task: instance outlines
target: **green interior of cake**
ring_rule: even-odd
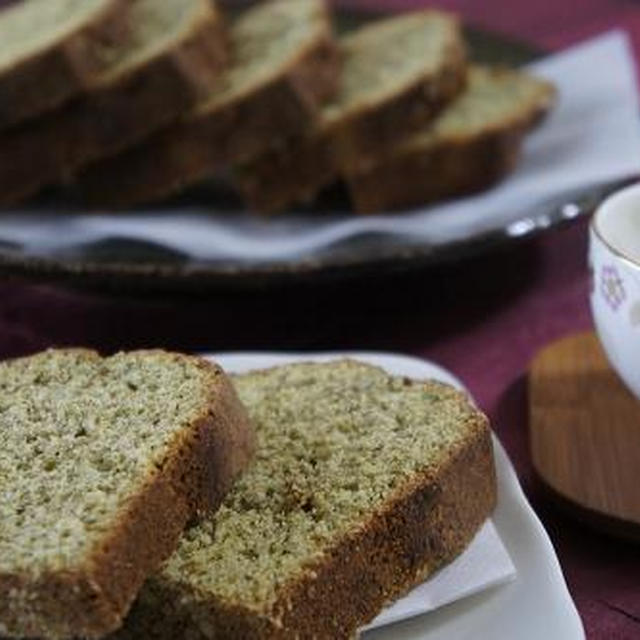
[[[49,352],[33,358],[0,365],[0,572],[35,574],[70,566],[85,559],[83,555],[103,532],[113,526],[116,512],[164,458],[178,431],[190,424],[203,409],[206,382],[198,368],[168,356],[118,355],[105,360],[84,354]]]
[[[0,10],[0,71],[47,48],[71,34],[93,17],[94,14],[108,4],[109,0],[22,0],[11,7]]]
[[[412,137],[404,146],[411,148],[426,145],[443,138],[454,136],[468,136],[493,127],[500,126],[521,114],[526,115],[529,109],[544,105],[551,99],[553,94],[550,85],[527,74],[519,72],[481,67],[473,67],[469,74],[467,89],[452,103],[432,125],[419,134]]]
[[[341,47],[344,58],[344,68],[339,92],[324,110],[324,120],[329,123],[368,106],[377,104],[388,96],[395,95],[436,73],[446,61],[455,37],[455,24],[449,16],[436,12],[426,11],[383,20],[364,27],[341,39]]]
[[[130,30],[126,37],[116,46],[105,47],[102,53],[109,62],[109,68],[100,80],[106,83],[110,82],[113,77],[121,74],[123,70],[145,64],[149,60],[164,51],[184,33],[188,33],[193,27],[199,17],[204,14],[202,0],[130,0],[129,16]]]
[[[326,548],[381,507],[406,480],[418,472],[432,472],[477,426],[477,415],[457,391],[437,383],[413,384],[368,366],[345,361],[340,363],[294,365],[235,378],[241,400],[245,403],[257,429],[258,450],[252,466],[239,481],[216,515],[186,532],[179,547],[155,581],[187,584],[191,590],[252,608],[269,607],[279,586],[294,578],[303,566],[321,557]]]
[[[282,74],[308,46],[314,43],[319,32],[326,28],[326,11],[324,3],[313,0],[274,0],[255,7],[247,11],[234,21],[230,30],[233,56],[233,63],[227,72],[222,76],[219,86],[212,94],[210,100],[200,106],[198,111],[207,111],[224,102],[256,89],[262,84]]]

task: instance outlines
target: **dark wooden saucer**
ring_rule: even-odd
[[[562,507],[589,524],[611,534],[640,541],[640,401],[628,391],[609,364],[595,334],[588,332],[564,338],[541,351],[532,363],[529,376],[530,428],[531,449],[534,467],[550,493]]]

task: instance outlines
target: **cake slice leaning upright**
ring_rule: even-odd
[[[253,433],[247,415],[222,369],[198,358],[158,351],[125,352],[105,359],[86,350],[55,350],[0,364],[0,635],[4,638],[99,638],[119,627],[144,580],[173,552],[186,525],[218,506],[236,477],[246,467],[253,450]]]
[[[496,483],[491,438],[486,418],[458,391],[444,384],[391,376],[378,368],[348,360],[318,364],[306,363],[283,366],[236,377],[234,383],[257,428],[256,458],[215,515],[187,531],[173,557],[146,583],[117,639],[198,639],[239,638],[252,639],[325,638],[349,640],[386,605],[456,557],[469,543],[496,503]]]
[[[343,175],[356,209],[362,213],[372,213],[399,208],[424,205],[443,198],[459,196],[490,187],[513,169],[518,159],[525,135],[546,115],[555,100],[555,90],[550,83],[523,72],[475,66],[470,70],[468,87],[434,122],[415,135],[395,145],[365,166],[345,171]]]
[[[96,205],[125,207],[158,199],[179,191],[213,174],[220,169],[261,152],[291,135],[299,135],[316,124],[322,101],[334,93],[339,79],[340,63],[334,41],[331,20],[325,0],[269,0],[245,11],[230,25],[231,65],[215,87],[176,123],[122,154],[89,167],[78,178],[79,188],[89,202]]]
[[[324,108],[317,126],[300,136],[293,136],[250,159],[236,169],[237,184],[249,205],[258,211],[275,212],[298,202],[309,200],[323,187],[337,179],[341,172],[367,163],[368,159],[425,126],[464,88],[466,77],[466,60],[464,43],[457,19],[444,12],[426,10],[378,20],[342,37],[340,47],[343,60],[343,71],[338,92]]]

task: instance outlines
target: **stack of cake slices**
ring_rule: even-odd
[[[523,138],[551,107],[555,93],[552,85],[521,72],[477,66],[467,60],[465,43],[457,17],[441,11],[425,10],[385,17],[337,37],[325,0],[267,0],[230,17],[209,0],[27,0],[0,11],[0,36],[9,43],[0,56],[0,204],[22,203],[48,185],[71,184],[85,206],[125,208],[156,202],[218,175],[225,175],[253,211],[273,214],[313,200],[324,187],[340,180],[346,185],[355,210],[365,214],[417,205],[489,187],[515,166]]]

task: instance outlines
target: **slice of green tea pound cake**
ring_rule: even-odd
[[[492,509],[497,498],[491,440],[486,418],[460,392],[441,384],[390,376],[380,369],[350,360],[319,364],[295,364],[240,376],[233,381],[257,429],[257,458],[226,499],[218,513],[186,532],[177,550],[160,572],[148,580],[118,638],[233,638],[256,639],[317,638],[348,639],[391,601],[462,552]]]
[[[271,0],[259,4],[243,13],[231,25],[230,32],[232,63],[211,92],[177,123],[124,153],[96,164],[80,175],[78,181],[85,198],[94,205],[124,207],[155,200],[183,189],[211,175],[220,168],[260,152],[279,139],[305,130],[317,120],[320,102],[334,92],[339,78],[339,62],[333,37],[330,17],[325,0]]]
[[[22,0],[0,10],[0,130],[54,107],[78,92],[95,78],[108,65],[110,49],[125,35],[128,25],[128,0]]]
[[[118,152],[172,121],[191,107],[216,83],[227,60],[228,44],[221,14],[212,0],[129,0],[130,30],[126,37],[109,50],[109,64],[83,96],[40,118],[0,134],[0,147],[10,162],[0,163],[0,203],[11,204],[20,201],[47,185],[58,182],[89,162]]]
[[[512,170],[517,162],[524,137],[530,130],[551,109],[555,96],[555,91],[551,84],[522,72],[488,68],[477,66],[470,71],[467,89],[444,111],[434,123],[409,139],[395,146],[365,169],[344,173],[352,199],[357,210],[363,213],[382,212],[386,210],[422,205],[439,199],[466,194],[489,187]]]
[[[98,638],[118,628],[145,578],[174,550],[186,523],[218,506],[237,474],[246,466],[252,450],[252,432],[245,412],[222,369],[197,358],[157,351],[122,353],[105,359],[85,350],[52,351],[0,364],[0,636],[20,638]]]
[[[464,86],[466,74],[465,46],[457,20],[445,12],[426,10],[379,20],[343,37],[339,43],[344,65],[340,86],[334,98],[323,109],[319,125],[305,135],[291,138],[250,159],[237,168],[236,181],[249,206],[262,212],[276,212],[296,202],[309,200],[324,186],[335,180],[342,170],[366,164],[370,158],[425,126]]]

